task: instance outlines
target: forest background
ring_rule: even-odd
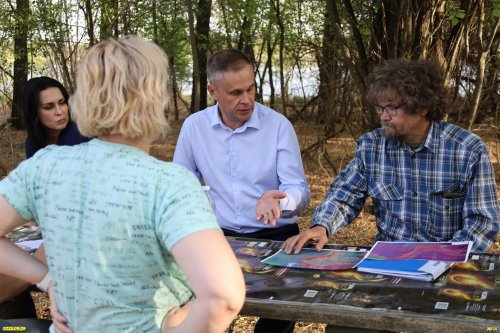
[[[396,58],[419,59],[434,59],[443,67],[451,98],[448,120],[480,135],[488,145],[499,185],[500,171],[500,114],[498,104],[500,96],[499,55],[500,0],[194,0],[98,0],[1,0],[0,9],[0,180],[24,158],[24,126],[21,105],[23,87],[30,77],[45,75],[59,79],[72,92],[75,88],[75,77],[81,55],[90,46],[106,38],[135,34],[150,39],[163,48],[169,57],[171,101],[169,112],[173,130],[166,140],[153,145],[152,154],[164,160],[171,160],[179,128],[184,118],[213,102],[206,93],[206,64],[208,56],[220,49],[230,47],[244,51],[254,61],[258,100],[284,114],[293,123],[298,134],[307,177],[312,191],[312,207],[321,201],[331,181],[353,155],[355,139],[368,130],[378,127],[378,116],[364,101],[367,74],[387,60]],[[335,236],[333,242],[370,245],[375,232],[373,215],[368,201],[366,208],[356,222]],[[301,323],[296,332],[319,332],[323,326]],[[301,219],[301,228],[307,227],[312,208]],[[246,332],[247,318],[240,318],[240,332]],[[489,251],[500,252],[498,240]],[[46,317],[46,307],[42,303],[42,315]]]

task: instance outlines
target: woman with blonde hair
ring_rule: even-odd
[[[49,294],[55,297],[59,313],[53,309],[56,331],[61,332],[166,332],[223,332],[242,307],[244,296],[244,282],[237,260],[219,228],[207,198],[195,176],[178,165],[157,160],[148,154],[150,144],[165,132],[167,125],[165,114],[168,101],[167,76],[168,66],[167,57],[159,47],[138,37],[127,37],[116,40],[110,38],[90,48],[80,63],[75,94],[70,99],[72,117],[83,135],[97,138],[76,146],[48,146],[20,165],[0,183],[0,273],[10,274],[49,289]],[[6,233],[29,220],[36,220],[42,230],[48,259],[48,268],[5,239]],[[60,321],[61,314],[67,322]]]

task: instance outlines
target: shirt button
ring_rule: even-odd
[[[413,192],[412,194],[414,197],[417,196],[417,192]]]
[[[416,158],[416,154],[412,154],[411,157],[411,159],[415,159]]]

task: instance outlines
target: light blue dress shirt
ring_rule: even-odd
[[[174,154],[174,162],[183,165],[194,173],[200,181],[210,186],[210,194],[214,203],[218,222],[221,227],[240,233],[248,233],[272,226],[256,220],[256,203],[265,191],[276,189],[286,193],[287,197],[280,201],[282,216],[277,223],[278,227],[297,222],[297,214],[304,211],[310,201],[310,193],[303,169],[298,141],[292,125],[283,115],[257,102],[250,119],[241,127],[233,130],[225,125],[220,118],[217,105],[211,106],[188,117],[182,127]]]

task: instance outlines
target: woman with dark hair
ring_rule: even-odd
[[[80,134],[75,123],[71,121],[68,104],[69,94],[63,85],[58,81],[49,77],[41,76],[29,80],[25,86],[23,96],[23,109],[27,134],[26,142],[25,146],[26,150],[26,157],[29,158],[39,150],[50,144],[65,145],[74,145],[89,141],[90,139]]]
[[[65,145],[70,146],[89,141],[90,139],[81,135],[75,123],[71,121],[68,104],[69,94],[63,85],[58,81],[50,77],[43,76],[30,79],[26,84],[23,93],[23,109],[27,134],[25,145],[26,157],[30,158],[39,150],[50,144]],[[28,282],[0,273],[0,318],[36,318],[36,310],[30,292],[36,289]],[[46,264],[47,261],[43,243],[33,256]]]

